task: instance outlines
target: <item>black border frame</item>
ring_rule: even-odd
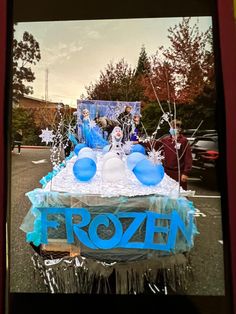
[[[101,296],[97,297],[85,296],[79,296],[76,303],[74,296],[58,296],[46,297],[39,294],[30,296],[31,301],[38,303],[46,301],[54,303],[59,310],[62,302],[67,302],[74,305],[77,303],[78,309],[82,310],[81,300],[85,309],[90,313],[92,300],[105,309],[105,303],[108,299],[113,302],[113,307],[123,311],[127,304],[133,304],[133,311],[140,309],[149,310],[148,301],[152,307],[157,301],[165,310],[172,310],[175,314],[181,304],[188,313],[190,309],[193,313],[226,313],[226,306],[231,311],[231,302],[236,299],[236,271],[233,266],[236,261],[236,215],[233,202],[234,190],[234,179],[236,175],[234,164],[236,159],[234,139],[235,130],[234,125],[235,108],[236,90],[233,85],[233,73],[236,69],[236,40],[235,31],[236,27],[233,18],[233,5],[232,0],[222,0],[214,1],[198,0],[181,1],[177,2],[169,0],[165,0],[162,4],[155,1],[146,2],[145,7],[126,0],[125,4],[104,0],[92,3],[83,3],[72,0],[66,3],[54,1],[44,1],[14,0],[14,3],[6,0],[0,0],[0,23],[1,29],[0,48],[0,59],[1,63],[0,72],[0,115],[1,119],[0,128],[1,135],[0,141],[0,169],[2,176],[0,191],[1,210],[0,225],[1,236],[0,249],[1,285],[0,289],[2,298],[4,302],[5,271],[6,254],[5,245],[5,230],[7,197],[6,184],[7,174],[6,161],[8,156],[5,150],[7,146],[7,137],[9,118],[5,124],[3,118],[9,116],[6,108],[9,101],[9,57],[10,53],[9,44],[12,38],[11,27],[12,19],[19,21],[56,20],[90,19],[107,18],[118,18],[157,17],[155,11],[160,16],[176,16],[189,16],[214,15],[217,32],[217,48],[216,53],[218,61],[217,72],[220,77],[218,81],[219,101],[225,101],[226,137],[222,135],[222,139],[226,139],[226,143],[222,140],[222,148],[225,147],[226,154],[224,162],[227,162],[227,181],[222,182],[225,184],[224,202],[228,204],[229,213],[223,216],[224,233],[228,242],[224,241],[228,258],[226,272],[226,277],[230,277],[227,297],[169,296],[163,298],[141,297],[137,300],[132,297],[126,297],[122,298]],[[29,294],[11,294],[5,305],[10,305],[10,313],[26,313],[31,310],[23,307],[29,302]],[[230,292],[233,286],[234,299]],[[235,280],[230,280],[231,276]],[[32,312],[36,308],[32,307]]]

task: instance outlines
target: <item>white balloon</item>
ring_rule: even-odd
[[[93,159],[95,163],[97,162],[97,158],[95,153],[92,151],[93,152],[86,151],[81,154],[79,154],[77,160],[80,159],[85,158],[89,158]]]
[[[88,147],[85,147],[83,148],[79,151],[78,156],[84,152],[93,152],[93,150],[92,149]]]
[[[103,164],[109,159],[113,158],[117,158],[119,156],[114,152],[109,152],[105,154],[102,159],[103,163]]]
[[[118,157],[114,157],[109,159],[104,162],[102,169],[102,180],[105,182],[115,182],[121,180],[125,178],[125,166],[123,161]]]

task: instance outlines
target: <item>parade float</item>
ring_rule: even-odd
[[[167,294],[169,290],[176,292],[185,288],[192,271],[188,253],[194,248],[194,238],[197,233],[194,215],[195,209],[193,203],[186,198],[192,195],[194,191],[186,191],[181,188],[178,182],[169,177],[164,171],[160,152],[153,150],[148,152],[143,145],[130,141],[122,141],[125,132],[119,124],[113,124],[111,132],[97,123],[104,117],[114,122],[127,105],[132,108],[132,113],[140,114],[140,102],[133,102],[78,101],[75,129],[70,124],[66,129],[66,138],[61,131],[63,120],[58,106],[59,122],[56,130],[42,130],[42,142],[51,143],[51,154],[52,170],[40,180],[42,187],[26,193],[32,205],[21,226],[26,235],[26,241],[35,248],[35,253],[32,257],[36,273],[40,275],[51,293],[84,293],[123,294],[160,293]],[[65,148],[69,140],[73,143],[70,155],[62,161],[61,152]],[[168,120],[168,115],[163,115],[162,122]]]

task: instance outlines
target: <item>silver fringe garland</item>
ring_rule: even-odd
[[[44,259],[39,254],[35,253],[32,257],[35,273],[35,278],[42,278],[47,288],[50,293],[70,293],[93,294],[156,294],[181,293],[186,289],[189,281],[193,276],[190,259],[188,255],[183,254],[179,254],[157,258],[148,260],[106,263],[81,256],[71,257],[65,257],[57,259]]]

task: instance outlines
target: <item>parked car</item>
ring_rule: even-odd
[[[192,146],[192,155],[193,159],[192,174],[199,176],[203,180],[209,182],[214,182],[214,180],[217,180],[217,175],[219,159],[218,138],[217,134],[210,134],[196,137],[194,142]]]
[[[191,147],[192,146],[198,137],[201,136],[205,137],[212,136],[217,136],[217,131],[213,129],[197,130],[196,132],[196,129],[184,129],[182,132],[183,135],[187,138],[190,143]]]

